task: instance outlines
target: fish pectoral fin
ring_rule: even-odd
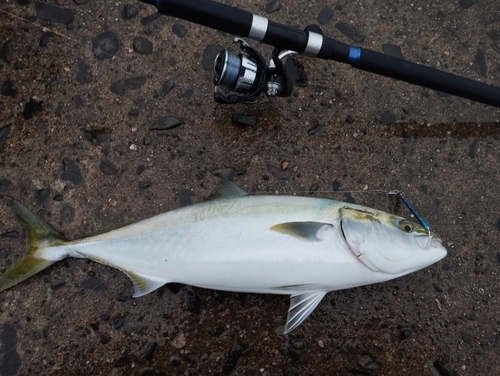
[[[287,222],[274,225],[270,227],[270,230],[278,232],[284,234],[312,241],[319,241],[323,240],[325,236],[327,231],[334,229],[333,225],[328,223],[308,221],[302,222]]]
[[[133,284],[134,289],[134,293],[132,297],[135,298],[145,295],[165,285],[169,281],[157,279],[140,275],[126,270],[121,269],[131,280]]]
[[[290,296],[290,305],[288,313],[287,320],[284,331],[284,334],[289,333],[301,324],[314,310],[320,302],[326,293],[327,292],[321,291],[316,292],[306,292]]]
[[[249,195],[249,193],[241,188],[227,178],[227,177],[219,176],[220,182],[218,186],[214,190],[206,200],[215,200],[219,199],[230,198],[241,197]]]

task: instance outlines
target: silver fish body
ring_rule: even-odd
[[[88,258],[120,269],[130,277],[134,285],[134,298],[146,294],[170,282],[178,282],[210,289],[291,295],[291,302],[285,332],[293,330],[311,313],[327,292],[390,280],[425,267],[444,257],[446,252],[439,239],[426,233],[420,225],[378,210],[332,200],[291,196],[252,196],[226,181],[215,195],[219,198],[162,214],[106,233],[70,241],[62,240],[60,236],[52,234],[45,236],[45,244],[38,244],[26,257],[28,261],[35,257],[49,265],[66,257]],[[8,279],[10,270],[0,277],[0,290],[9,288],[1,282]],[[11,206],[18,217],[17,202],[11,201]]]

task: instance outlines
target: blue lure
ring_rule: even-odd
[[[407,196],[403,191],[399,190],[392,190],[386,193],[389,195],[392,195],[397,197],[402,200],[407,207],[418,220],[422,226],[427,232],[429,235],[430,233],[430,228],[426,221],[424,220],[409,201],[408,197]]]

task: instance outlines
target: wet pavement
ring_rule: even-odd
[[[205,200],[217,183],[216,174],[225,174],[248,192],[310,195],[350,201],[407,216],[410,212],[378,189],[402,189],[450,251],[444,260],[426,269],[390,282],[329,293],[310,317],[289,335],[281,335],[288,307],[288,297],[220,292],[174,285],[131,300],[132,285],[125,275],[110,267],[86,260],[66,259],[26,281],[0,294],[0,375],[10,375],[312,375],[464,375],[499,374],[500,213],[498,165],[500,157],[499,109],[360,71],[338,63],[297,56],[290,64],[302,72],[290,98],[263,99],[256,104],[225,106],[213,102],[212,63],[216,52],[232,43],[232,36],[169,17],[156,17],[154,8],[137,2],[53,1],[61,10],[28,0],[11,0],[0,5],[0,194],[11,195],[35,211],[71,239]],[[500,87],[500,11],[495,1],[337,1],[260,1],[228,3],[293,27],[319,23],[324,33],[346,43],[356,44]],[[2,272],[23,256],[26,236],[4,203],[0,207],[0,268]],[[252,44],[268,58],[272,50],[267,46]]]

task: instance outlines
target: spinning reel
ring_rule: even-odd
[[[297,53],[293,51],[285,51],[280,54],[276,47],[273,51],[271,59],[267,65],[262,55],[253,48],[244,40],[236,37],[233,44],[238,44],[242,52],[237,55],[229,51],[229,49],[223,49],[217,56],[214,62],[214,79],[215,89],[214,98],[216,102],[223,104],[234,104],[242,102],[250,103],[256,102],[263,92],[269,97],[281,96],[282,97],[287,97],[291,95],[293,88],[293,84],[290,76],[287,72],[282,61],[286,56]]]
[[[238,36],[252,39],[275,47],[271,61],[267,65],[262,56],[243,40],[238,38],[234,42],[239,43],[242,53],[238,55],[232,53],[225,49],[217,57],[214,64],[214,81],[216,88],[214,98],[218,103],[233,104],[240,102],[255,102],[263,91],[269,97],[290,95],[292,90],[290,79],[280,59],[295,51],[302,55],[349,64],[355,68],[425,87],[431,89],[480,102],[500,108],[500,88],[489,85],[450,73],[360,47],[347,45],[322,34],[318,26],[307,27],[304,31],[274,22],[256,14],[211,0],[139,0],[157,7],[159,13],[172,16]]]

